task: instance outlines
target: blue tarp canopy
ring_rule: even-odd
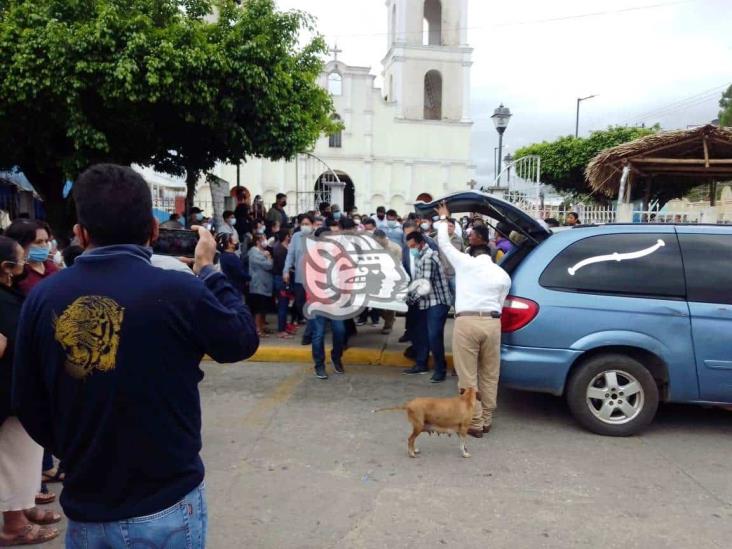
[[[32,185],[25,175],[21,171],[16,168],[8,171],[0,171],[0,179],[8,181],[14,184],[22,190],[24,191],[36,193],[36,192]]]

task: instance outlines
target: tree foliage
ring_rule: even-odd
[[[217,161],[240,162],[253,155],[275,159],[288,158],[312,146],[321,133],[333,131],[331,98],[317,83],[326,46],[319,36],[300,46],[301,33],[314,31],[311,17],[301,11],[277,12],[273,0],[220,1],[202,0],[0,0],[0,132],[0,169],[19,165],[52,209],[60,203],[63,183],[91,164],[103,161],[146,165],[177,176],[186,173],[190,191],[201,172],[211,169]]]
[[[585,177],[585,169],[589,162],[602,150],[657,132],[659,127],[649,128],[617,126],[605,130],[592,132],[588,138],[576,138],[572,136],[562,137],[554,141],[537,143],[519,149],[515,155],[516,159],[529,155],[538,155],[541,159],[541,176],[542,182],[553,186],[558,192],[579,198],[589,195],[593,193]]]
[[[720,126],[732,126],[732,84],[730,87],[723,93],[719,103],[721,109],[719,113]]]

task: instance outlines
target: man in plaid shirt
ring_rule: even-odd
[[[427,361],[431,350],[435,366],[434,373],[430,381],[438,384],[446,379],[446,366],[444,344],[444,329],[452,298],[447,278],[439,258],[439,253],[428,246],[425,237],[420,232],[416,231],[409,234],[406,239],[406,244],[414,258],[415,267],[414,280],[423,279],[429,281],[431,288],[429,293],[419,297],[418,305],[418,313],[415,321],[413,342],[416,353],[416,365],[404,371],[405,374],[422,374],[428,371]]]

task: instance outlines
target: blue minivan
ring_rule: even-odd
[[[485,193],[470,191],[444,197],[452,212],[476,212],[512,225],[514,240],[523,241],[500,264],[512,276],[512,286],[502,314],[503,326],[501,380],[504,386],[565,396],[575,418],[587,429],[603,435],[624,436],[636,433],[653,421],[659,402],[729,405],[732,401],[732,227],[716,225],[619,224],[577,227],[554,234],[515,206]],[[426,212],[429,205],[417,204],[417,210]]]

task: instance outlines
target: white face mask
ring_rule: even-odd
[[[236,224],[236,218],[231,218],[227,220],[227,223],[232,226],[235,226]]]
[[[430,224],[425,222],[420,224],[420,228],[424,231],[428,231],[430,228]]]
[[[312,231],[313,227],[310,225],[304,225],[300,226],[300,231],[304,234],[310,234]]]

